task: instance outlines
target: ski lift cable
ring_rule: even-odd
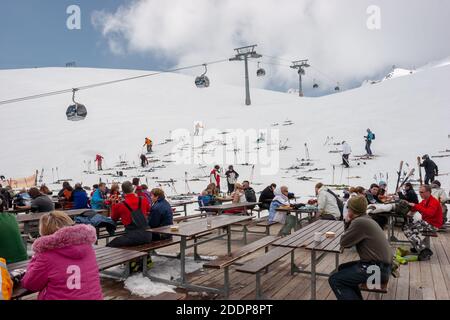
[[[150,73],[137,76],[120,79],[103,82],[82,86],[75,88],[66,89],[44,93],[28,96],[6,100],[0,101],[0,105],[15,103],[24,101],[37,99],[46,97],[68,93],[74,92],[74,90],[78,91],[91,89],[93,88],[110,85],[122,82],[153,76],[168,73],[201,67],[204,67],[205,65],[209,65],[221,63],[230,61],[227,59],[222,59],[224,60],[219,60],[200,64],[182,67]]]

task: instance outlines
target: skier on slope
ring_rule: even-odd
[[[146,137],[145,140],[145,142],[143,146],[146,146],[147,148],[147,153],[151,153],[152,151],[153,142],[152,141],[150,138]]]
[[[99,171],[103,170],[102,167],[102,162],[104,158],[104,157],[99,154],[97,154],[96,157],[95,162],[97,162],[97,167]]]
[[[144,169],[149,163],[149,162],[145,154],[141,154],[140,159],[141,161],[141,165]]]
[[[200,123],[202,122],[197,122],[195,125],[195,129],[194,136],[199,136],[200,128],[203,128],[202,124]]]
[[[434,161],[430,159],[429,155],[425,154],[422,158],[423,162],[420,165],[420,167],[424,167],[425,173],[425,179],[424,184],[428,185],[434,181],[436,175],[437,177],[438,175],[438,167]]]
[[[342,165],[343,165],[347,168],[349,168],[349,157],[352,151],[350,145],[345,141],[343,141],[342,144],[342,153],[343,151],[342,158]]]
[[[374,139],[375,139],[375,135],[368,127],[367,131],[367,135],[365,136],[364,136],[366,143],[365,147],[367,155],[370,156],[374,155],[373,154],[371,148],[371,144]]]

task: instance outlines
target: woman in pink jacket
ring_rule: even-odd
[[[75,225],[69,216],[62,212],[53,212],[43,216],[40,221],[40,230],[41,237],[36,240],[33,245],[34,255],[22,280],[22,286],[31,291],[39,291],[39,300],[99,300],[103,299],[98,268],[95,253],[92,246],[96,240],[96,230],[90,225]]]

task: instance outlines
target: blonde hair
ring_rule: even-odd
[[[61,229],[65,227],[74,225],[73,221],[68,215],[61,211],[56,211],[43,215],[40,219],[39,232],[41,236],[45,236],[50,235]]]

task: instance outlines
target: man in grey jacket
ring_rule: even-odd
[[[378,224],[366,214],[367,206],[367,199],[363,196],[355,196],[348,200],[348,213],[346,225],[346,230],[341,238],[341,247],[348,248],[355,246],[360,257],[360,260],[342,264],[338,267],[338,271],[329,277],[329,283],[338,300],[362,300],[362,296],[359,287],[360,284],[372,285],[379,288],[383,283],[387,283],[391,270],[391,266],[393,257],[392,250],[386,238],[385,234]]]

